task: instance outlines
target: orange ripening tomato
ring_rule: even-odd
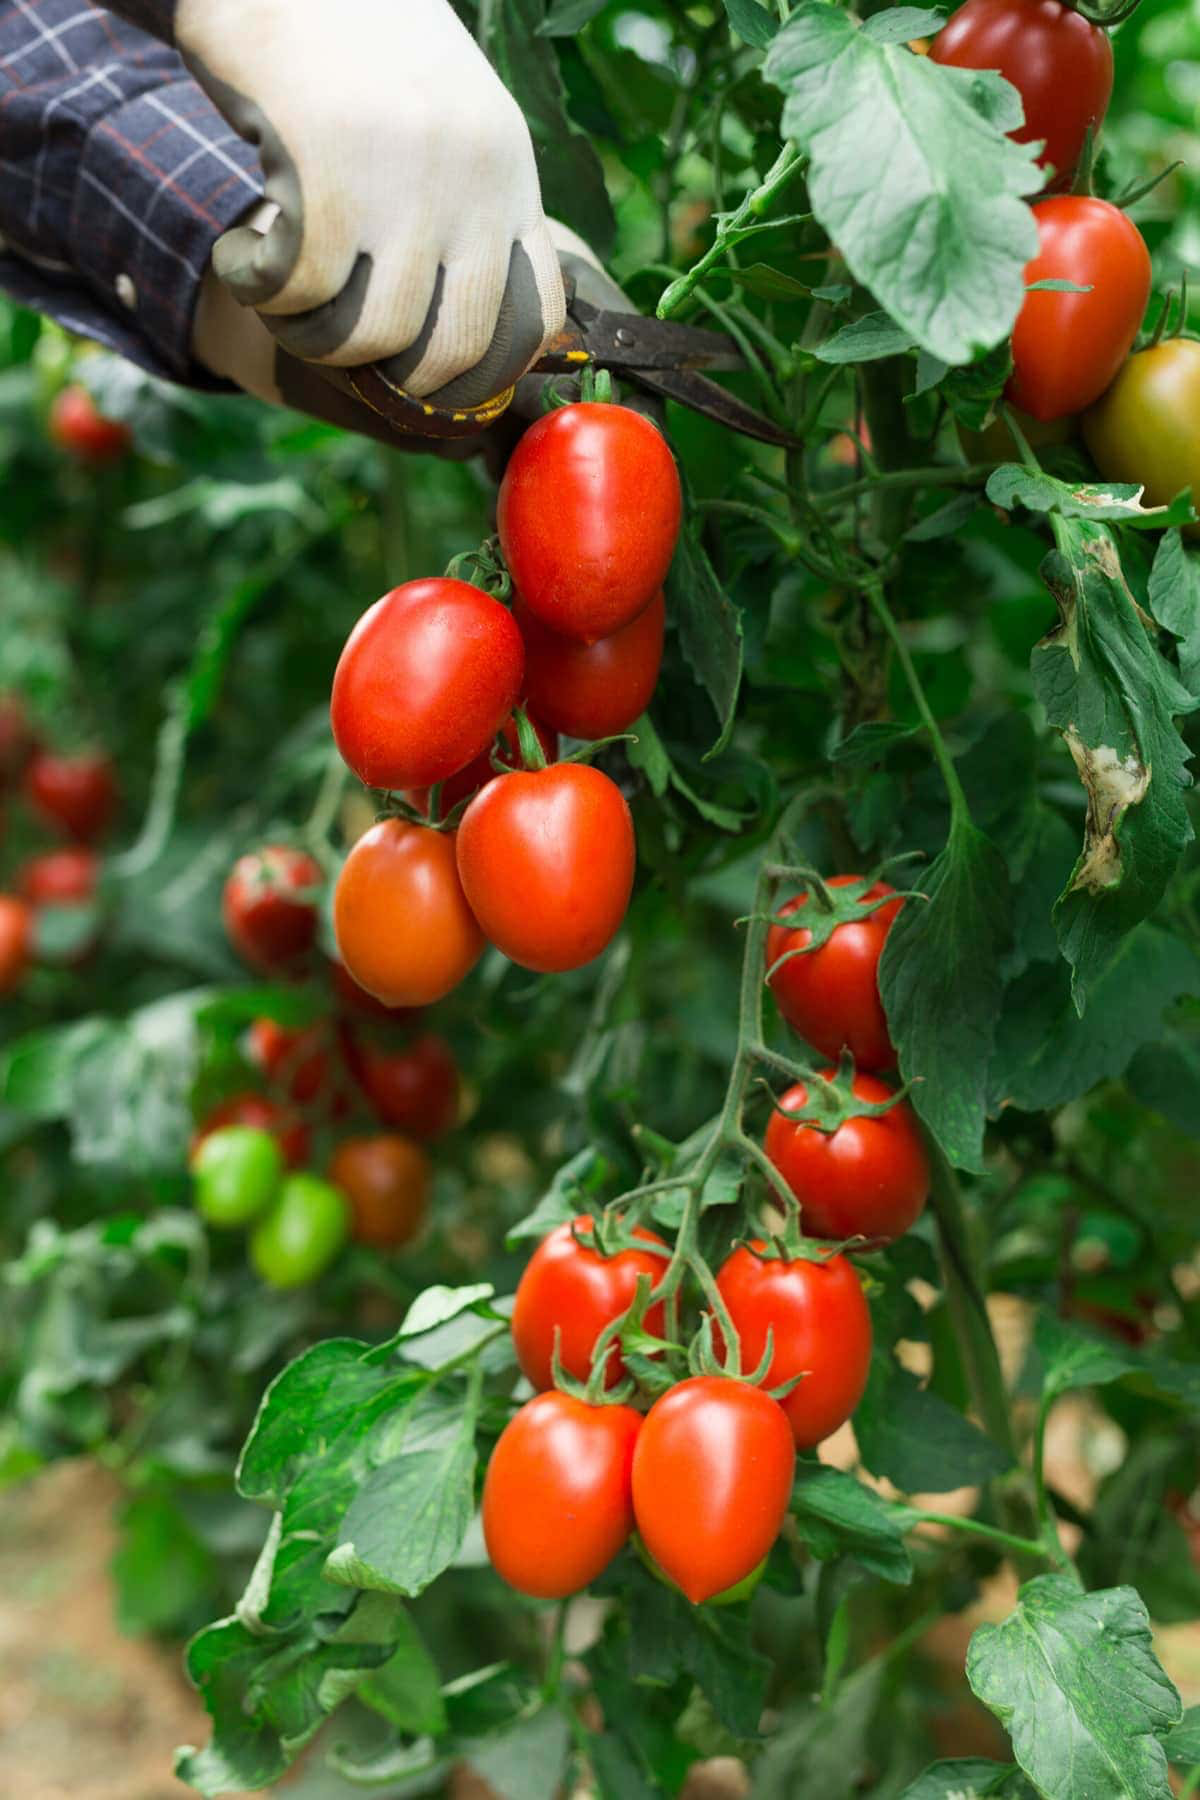
[[[1039,229],[1039,252],[1025,267],[1026,285],[1048,279],[1068,280],[1089,290],[1084,292],[1040,291],[1027,293],[1012,333],[1013,370],[1005,391],[1012,405],[1045,422],[1082,411],[1100,396],[1117,375],[1134,342],[1150,297],[1151,269],[1149,253],[1138,229],[1116,205],[1087,196],[1063,195],[1042,201],[1032,209]]]
[[[539,1598],[563,1598],[584,1588],[602,1572],[628,1539],[633,1524],[631,1469],[643,1417],[633,1409],[616,1405],[591,1406],[565,1393],[552,1390],[526,1403],[501,1434],[488,1465],[482,1500],[482,1525],[489,1558],[502,1579],[520,1592]]]
[[[580,1381],[586,1381],[590,1372],[593,1349],[604,1328],[632,1305],[639,1275],[645,1274],[654,1286],[666,1270],[668,1260],[652,1252],[626,1248],[608,1257],[578,1240],[594,1235],[594,1221],[586,1214],[556,1228],[536,1249],[518,1283],[512,1319],[513,1340],[521,1370],[536,1389],[545,1390],[553,1386],[552,1358],[558,1331],[560,1361],[565,1372]],[[606,1360],[605,1387],[614,1387],[625,1373],[618,1343],[612,1344]],[[652,1335],[662,1337],[665,1311],[660,1301],[648,1310],[643,1328]],[[640,1225],[633,1236],[662,1247],[664,1240]]]
[[[772,1111],[763,1147],[801,1204],[803,1229],[812,1236],[842,1240],[854,1237],[892,1239],[911,1227],[924,1209],[930,1186],[929,1162],[916,1119],[906,1100],[898,1100],[885,1114],[852,1116],[830,1134],[803,1120],[788,1120],[781,1111]],[[870,1074],[856,1074],[851,1085],[855,1097],[869,1104],[881,1104],[891,1098],[893,1090]],[[782,1094],[781,1106],[796,1110],[807,1101],[807,1088],[799,1082]],[[827,1068],[818,1078],[830,1080],[836,1071]]]
[[[335,1150],[328,1171],[329,1179],[349,1200],[352,1238],[381,1249],[405,1246],[418,1235],[428,1215],[432,1186],[432,1165],[421,1146],[395,1133],[345,1139]]]
[[[467,902],[457,871],[454,836],[391,817],[372,826],[351,850],[340,873],[334,893],[333,916],[339,955],[352,979],[387,1006],[426,1006],[443,997],[461,982],[478,961],[486,941]]]

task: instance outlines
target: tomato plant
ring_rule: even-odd
[[[589,1798],[1155,1800],[1196,1787],[1194,1498],[1200,1490],[1196,1241],[1200,1044],[1196,752],[1200,739],[1193,381],[1200,221],[1193,9],[1184,0],[970,1],[950,22],[891,3],[454,0],[529,123],[546,211],[585,240],[625,297],[565,248],[573,321],[613,369],[573,364],[567,338],[483,438],[422,455],[216,391],[185,391],[0,300],[0,873],[15,950],[0,1011],[0,1467],[14,1544],[48,1465],[103,1466],[79,1527],[95,1531],[113,1488],[117,1616],[187,1668],[212,1725],[178,1755],[180,1789]],[[230,1124],[268,1131],[279,1188],[243,1230],[211,1225],[198,1208],[188,1145]],[[121,792],[104,835],[79,836],[33,801],[29,767],[102,745]],[[49,440],[50,401],[73,384],[134,437],[119,466],[97,472]],[[50,276],[0,255],[0,280],[58,304]],[[222,888],[248,850],[234,893],[250,935],[224,929]],[[142,1720],[169,1786],[168,1723]]]
[[[334,927],[341,961],[357,984],[388,1006],[425,1006],[445,996],[469,973],[484,949],[484,936],[460,884],[453,836],[391,818],[376,824],[361,837],[344,863],[334,894]]]
[[[388,593],[364,614],[350,635],[334,674],[330,717],[337,746],[349,766],[368,786],[386,789],[424,788],[448,778],[485,752],[518,699],[523,669],[523,647],[512,616],[498,601],[467,583],[454,580],[413,581]]]
[[[507,1425],[489,1459],[482,1501],[482,1527],[493,1566],[512,1587],[527,1595],[544,1598],[564,1597],[585,1588],[611,1561],[629,1537],[633,1524],[631,1473],[643,1417],[625,1406],[589,1406],[565,1393],[543,1393],[528,1401]],[[563,1531],[563,1519],[571,1520],[570,1531]]]
[[[647,419],[625,408],[592,403],[567,406],[547,414],[526,432],[508,465],[498,496],[498,525],[501,546],[518,591],[529,613],[551,630],[587,644],[620,630],[651,604],[666,575],[679,531],[681,504],[679,479],[667,442]]]
[[[458,869],[466,899],[486,938],[520,966],[542,972],[570,970],[592,961],[609,944],[625,916],[633,881],[636,853],[630,811],[617,785],[601,771],[580,763],[559,763],[543,769],[500,775],[479,792],[462,818],[457,841]]]

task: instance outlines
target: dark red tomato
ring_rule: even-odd
[[[318,923],[316,892],[324,883],[320,865],[309,854],[286,846],[270,845],[239,858],[226,881],[222,901],[222,917],[232,946],[250,966],[266,972],[283,971],[303,960],[315,942]]]
[[[474,794],[497,774],[492,763],[492,743],[486,750],[443,783],[439,808],[443,817],[458,803]],[[514,768],[524,767],[520,754],[518,732],[515,720],[510,719],[503,728],[503,760]],[[531,717],[531,722],[547,762],[554,761],[558,753],[558,734]],[[419,811],[427,813],[431,789],[423,787],[406,791],[405,798]]]
[[[638,616],[612,634],[587,645],[546,628],[519,599],[513,611],[525,641],[526,657],[525,692],[533,708],[560,731],[581,739],[600,739],[623,731],[644,712],[653,695],[662,659],[666,605],[661,590]]]
[[[330,1088],[331,1068],[327,1031],[321,1025],[299,1028],[287,1028],[264,1016],[253,1022],[247,1035],[247,1048],[250,1060],[273,1084],[286,1090],[290,1098],[299,1105],[309,1105]]]
[[[811,1236],[841,1240],[857,1236],[873,1239],[892,1239],[908,1229],[920,1215],[928,1197],[930,1174],[928,1159],[915,1117],[907,1102],[900,1099],[885,1115],[852,1117],[830,1134],[808,1123],[791,1121],[773,1110],[765,1135],[765,1152],[801,1202],[803,1229]],[[856,1074],[851,1087],[856,1097],[872,1105],[889,1100],[893,1090],[872,1075]],[[781,1105],[792,1110],[805,1104],[808,1089],[797,1083],[783,1094]],[[830,1078],[835,1071],[823,1070],[821,1078]]]
[[[359,985],[388,1006],[423,1007],[443,997],[469,973],[483,951],[485,939],[464,895],[457,868],[454,836],[392,818],[373,825],[350,851],[334,892],[334,927],[339,953],[348,972]]]
[[[451,1129],[457,1119],[459,1100],[459,1073],[453,1053],[442,1038],[426,1032],[402,1045],[390,1045],[365,1036],[356,1036],[348,1043],[349,1064],[367,1100],[383,1122],[422,1141],[432,1141]]]
[[[481,1502],[484,1540],[493,1566],[510,1587],[539,1598],[563,1598],[584,1588],[608,1566],[627,1540],[632,1528],[631,1470],[643,1418],[637,1411],[620,1405],[589,1406],[564,1392],[542,1393],[524,1405],[501,1434],[488,1465]]]
[[[428,787],[449,777],[486,750],[518,701],[523,671],[523,645],[512,615],[495,599],[470,584],[444,577],[409,582],[389,592],[365,613],[351,632],[334,673],[330,717],[337,747],[350,768],[370,787],[391,790]]]
[[[1058,0],[966,0],[935,38],[929,52],[932,61],[963,68],[998,71],[1022,96],[1025,123],[1009,134],[1017,142],[1045,141],[1038,163],[1054,171],[1053,190],[1068,188],[1081,154],[1088,128],[1097,133],[1108,108],[1113,82],[1113,56],[1109,35]]]
[[[102,835],[110,822],[116,807],[117,789],[114,769],[109,758],[103,752],[91,752],[74,755],[58,755],[48,751],[37,751],[32,758],[25,772],[25,791],[31,806],[46,823],[78,840],[90,842]]]
[[[340,960],[333,957],[329,965],[338,1008],[341,1012],[390,1021],[399,1024],[409,1023],[420,1017],[423,1009],[419,1007],[390,1007],[378,1000],[359,985]]]
[[[1011,403],[1041,421],[1054,420],[1083,410],[1099,397],[1118,374],[1141,325],[1150,293],[1151,267],[1148,250],[1135,224],[1115,205],[1092,197],[1064,195],[1042,201],[1033,208],[1040,239],[1039,253],[1025,266],[1026,285],[1045,279],[1064,279],[1086,286],[1087,292],[1038,291],[1026,295],[1012,335],[1013,371],[1005,392]]]
[[[95,893],[99,876],[100,860],[94,852],[82,846],[70,846],[41,854],[29,859],[20,870],[18,884],[24,898],[35,905],[78,905],[91,899]]]
[[[782,1408],[761,1389],[725,1378],[705,1376],[687,1379],[660,1396],[646,1416],[633,1458],[633,1497],[636,1528],[651,1556],[695,1605],[734,1586],[748,1576],[768,1553],[779,1532],[788,1507],[795,1463],[793,1434]]]
[[[894,1066],[896,1059],[878,989],[877,970],[886,935],[903,902],[898,900],[858,920],[839,924],[821,947],[792,957],[771,977],[770,986],[783,1017],[812,1047],[834,1060],[847,1046],[859,1067],[872,1070]],[[767,936],[766,962],[768,969],[787,952],[800,949],[811,941],[810,931],[772,925]],[[807,893],[792,898],[777,911],[790,917],[811,902]],[[878,882],[863,897],[874,900],[893,891],[887,883]],[[851,875],[830,877],[827,886],[842,888],[862,878]]]
[[[277,1141],[289,1167],[298,1168],[307,1163],[309,1152],[309,1130],[292,1110],[266,1097],[253,1093],[245,1093],[228,1098],[210,1111],[193,1135],[189,1155],[194,1156],[197,1148],[214,1132],[228,1125],[243,1125],[269,1132]]]
[[[675,464],[664,438],[646,418],[624,407],[591,402],[560,407],[543,416],[524,434],[510,460],[499,492],[497,517],[501,547],[515,585],[529,611],[554,631],[587,643],[616,632],[649,605],[661,587],[673,555],[681,518],[681,490]]]
[[[350,1235],[357,1241],[381,1248],[396,1248],[407,1244],[419,1234],[428,1214],[434,1174],[428,1156],[419,1145],[400,1135],[383,1134],[346,1139],[336,1148],[329,1167],[329,1179],[348,1199],[351,1213]]]
[[[765,1352],[768,1330],[772,1332],[773,1356],[762,1385],[769,1388],[803,1373],[805,1377],[781,1402],[799,1450],[811,1449],[833,1433],[851,1416],[865,1389],[872,1355],[871,1317],[857,1271],[845,1257],[837,1254],[825,1261],[763,1259],[744,1246],[734,1251],[718,1273],[717,1284],[739,1338],[743,1374],[753,1373]],[[762,1240],[755,1240],[754,1249],[764,1249]],[[719,1326],[714,1328],[718,1343],[722,1342]]]
[[[49,418],[49,433],[52,441],[80,462],[93,467],[102,467],[121,461],[133,443],[132,432],[124,423],[105,418],[98,410],[88,390],[80,384],[72,384],[60,390],[52,403]]]
[[[0,894],[0,995],[6,995],[18,988],[27,971],[33,946],[33,920],[29,906],[22,900],[10,894]]]
[[[458,834],[458,866],[466,898],[486,937],[514,962],[539,972],[565,971],[590,962],[603,951],[620,927],[630,900],[637,851],[629,809],[619,789],[603,772],[582,763],[559,763],[542,770],[501,775],[481,790],[464,814]]]
[[[0,783],[6,783],[21,773],[34,747],[32,729],[24,703],[19,693],[0,693]]]
[[[518,1284],[512,1318],[512,1331],[518,1362],[527,1379],[541,1391],[553,1386],[552,1362],[556,1327],[560,1332],[560,1359],[564,1370],[579,1381],[587,1381],[595,1343],[606,1326],[627,1310],[634,1298],[639,1274],[646,1274],[655,1284],[666,1271],[667,1259],[652,1252],[626,1249],[608,1257],[578,1242],[569,1223],[556,1227],[534,1252]],[[605,1385],[614,1387],[625,1372],[619,1345],[613,1344],[607,1358]],[[664,1305],[657,1303],[646,1314],[645,1329],[654,1336],[664,1334]],[[574,1232],[587,1238],[594,1234],[594,1222],[587,1214],[574,1219]],[[634,1235],[647,1242],[662,1245],[663,1240],[644,1227],[636,1227]]]

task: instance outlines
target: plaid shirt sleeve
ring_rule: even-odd
[[[215,385],[191,359],[191,319],[214,240],[261,196],[262,178],[256,151],[234,134],[167,44],[175,0],[121,0],[121,17],[86,0],[0,0],[0,285],[13,299],[47,313],[73,331],[95,338],[157,374],[196,385]]]

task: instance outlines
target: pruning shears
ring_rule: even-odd
[[[710,329],[594,306],[580,297],[568,277],[566,325],[531,369],[532,374],[577,374],[586,367],[608,371],[637,386],[676,401],[738,433],[772,445],[790,447],[800,440],[712,380],[703,372],[744,369],[746,360],[730,336]],[[313,365],[324,378],[355,398],[397,432],[435,438],[458,438],[472,435],[494,423],[506,412],[516,390],[513,386],[475,406],[449,409],[409,394],[390,377],[382,363],[347,368]]]

